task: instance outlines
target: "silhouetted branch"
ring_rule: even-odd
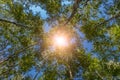
[[[23,28],[31,28],[29,26],[21,24],[22,23],[16,23],[18,22],[11,21],[4,19],[0,19],[0,22],[4,22],[13,24],[17,26],[19,26]]]
[[[25,48],[24,48],[19,51],[16,51],[16,52],[5,59],[1,61],[0,62],[1,65],[2,63],[8,61],[10,59],[14,58],[16,56],[22,52],[30,48],[35,45],[37,44],[34,44],[29,46]],[[16,54],[17,54],[17,55],[16,55]]]
[[[11,73],[9,72],[13,70],[14,66],[17,66],[19,64],[14,64],[16,65],[9,66],[9,70],[5,71],[4,70],[1,74],[0,72],[0,77],[4,75]]]
[[[73,18],[77,11],[77,8],[79,8],[79,3],[83,0],[75,0],[75,3],[73,5],[73,10],[71,14],[66,23],[67,24],[69,23],[67,22],[71,22],[69,21]],[[86,0],[85,5],[84,3],[84,8],[86,6],[89,0]]]
[[[95,27],[100,26],[116,18],[120,17],[120,13],[116,14],[118,15],[115,15],[112,17],[108,19],[103,21],[103,22],[97,24]]]
[[[84,7],[87,5],[88,1],[90,1],[90,0],[86,0],[85,5],[84,3]]]
[[[67,24],[73,17],[76,13],[77,11],[78,6],[79,8],[79,3],[83,0],[75,0],[74,4],[73,5],[73,10],[71,14],[66,23]]]
[[[37,77],[41,71],[42,70],[38,70],[38,71],[33,78],[33,80],[36,80]],[[42,66],[38,68],[40,68],[43,67],[45,63],[45,59],[44,59],[40,61],[44,63],[41,65]]]
[[[37,80],[36,79],[40,72],[40,69],[35,75],[33,79],[33,80]]]

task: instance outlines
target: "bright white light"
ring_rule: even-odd
[[[54,39],[54,44],[59,47],[62,47],[67,46],[67,41],[66,37],[62,36],[55,36]]]

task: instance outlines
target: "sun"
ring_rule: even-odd
[[[66,26],[55,26],[51,28],[49,32],[47,32],[44,39],[45,39],[45,46],[47,50],[49,50],[48,52],[50,56],[50,57],[54,58],[55,56],[55,59],[61,59],[67,61],[71,59],[73,55],[73,51],[76,50],[77,46],[78,45],[76,41],[77,41],[77,34],[74,28],[73,30],[73,27],[67,26]],[[46,51],[46,55],[48,55],[47,53]]]
[[[46,39],[45,37],[46,41],[47,48],[53,49],[51,50],[56,51],[60,51],[60,52],[64,51],[68,51],[74,49],[75,44],[76,46],[74,38],[76,37],[76,33],[74,28],[73,30],[73,27],[65,25],[61,25],[59,26],[60,25],[52,27],[48,33],[47,34]]]
[[[53,42],[56,47],[67,47],[68,44],[67,37],[62,35],[55,35],[53,39],[54,42]]]

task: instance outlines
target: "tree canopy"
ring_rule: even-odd
[[[120,78],[120,0],[0,0],[0,80],[6,79],[15,80],[119,80]]]

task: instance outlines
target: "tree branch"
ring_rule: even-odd
[[[70,23],[70,21],[76,13],[77,11],[78,6],[79,8],[79,3],[83,0],[75,0],[74,4],[73,5],[73,10],[71,14],[66,23],[66,25],[69,21]]]
[[[77,11],[77,8],[79,8],[79,3],[83,0],[75,0],[75,3],[73,5],[73,10],[71,14],[66,23],[67,24],[69,23],[67,22],[71,22],[69,21],[73,18]],[[89,0],[86,0],[85,4],[83,6],[85,7],[87,4]]]
[[[36,79],[39,74],[41,70],[39,70],[35,75],[33,78],[33,80],[37,80]],[[42,62],[44,63],[40,65],[42,66],[37,68],[40,68],[44,66],[43,64],[45,64],[45,59],[44,59],[40,62]]]
[[[11,65],[13,66],[9,66],[9,70],[5,71],[4,70],[1,74],[0,72],[0,78],[2,76],[10,73],[10,70],[13,70],[13,67],[19,65],[17,64],[13,65],[15,66]]]
[[[40,69],[35,75],[33,79],[33,80],[37,80],[36,79],[40,72]]]
[[[68,65],[69,74],[70,78],[70,80],[73,80],[73,76],[70,66]]]
[[[103,77],[97,72],[99,71],[95,71],[96,75],[97,74],[101,80],[103,80]]]
[[[86,0],[85,5],[84,3],[84,7],[87,5],[88,1],[90,1],[90,0]]]
[[[19,26],[23,28],[31,28],[29,26],[21,24],[22,23],[18,23],[16,22],[3,19],[0,19],[0,22],[4,22],[16,25],[17,26]]]
[[[34,44],[29,46],[25,48],[24,48],[19,51],[14,52],[16,53],[11,55],[5,59],[1,61],[0,62],[1,65],[2,63],[8,61],[10,59],[15,57],[16,55],[15,54],[19,55],[17,54],[19,54],[27,49],[28,49],[33,46],[37,44]]]
[[[95,27],[100,26],[116,18],[120,17],[120,13],[118,13],[118,14],[112,17],[107,20],[105,20],[102,22],[97,24]]]

